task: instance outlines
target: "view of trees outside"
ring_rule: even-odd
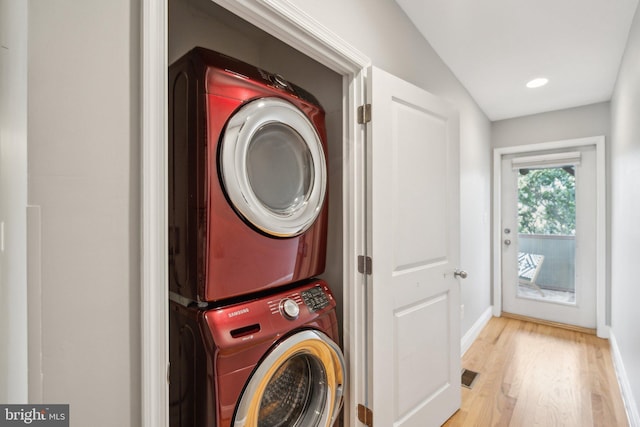
[[[575,235],[575,168],[569,166],[543,169],[520,169],[518,180],[519,197],[518,201],[519,233],[530,234]]]

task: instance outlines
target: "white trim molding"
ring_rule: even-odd
[[[309,15],[287,0],[211,0],[216,3],[296,49],[340,74],[347,76],[356,74],[370,65],[370,59],[361,53]]]
[[[586,146],[596,146],[596,166],[597,170],[596,199],[596,242],[596,324],[597,335],[601,338],[609,338],[609,328],[606,323],[606,315],[608,304],[606,297],[607,240],[606,197],[606,173],[605,140],[604,136],[589,137],[555,141],[493,149],[493,234],[492,238],[493,270],[493,316],[500,317],[502,312],[501,243],[501,162],[503,155],[538,151]]]
[[[462,338],[461,341],[461,356],[465,356],[464,355],[475,341],[483,329],[492,318],[492,307],[488,307],[485,311],[477,320]]]
[[[141,363],[141,425],[145,427],[155,427],[168,426],[168,328],[167,235],[167,158],[166,154],[167,144],[168,72],[167,55],[167,1],[142,0],[142,9],[141,120],[142,167],[141,188],[142,197],[141,252],[141,336],[142,340]]]
[[[212,0],[218,4],[343,76],[343,152],[344,256],[343,260],[344,306],[344,352],[349,372],[350,386],[346,393],[345,417],[347,425],[357,425],[357,414],[351,408],[367,391],[364,360],[366,355],[366,299],[363,275],[358,273],[355,262],[358,254],[364,253],[365,230],[364,225],[364,130],[357,124],[356,109],[364,103],[366,70],[372,61],[287,0]],[[167,1],[142,0],[142,246],[141,250],[142,276],[142,380],[142,427],[168,427],[168,328],[167,241],[167,80],[168,58]]]
[[[640,427],[640,413],[637,406],[626,371],[614,333],[610,332],[609,338],[611,349],[611,353],[616,374],[620,388],[622,397],[627,415],[630,427]]]

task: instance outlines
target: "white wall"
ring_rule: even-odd
[[[27,280],[26,237],[27,169],[27,2],[20,0],[0,0],[0,229],[4,227],[4,236],[0,235],[5,249],[0,248],[0,342],[0,403],[25,403],[28,397],[27,334]]]
[[[71,426],[138,426],[140,422],[140,278],[139,265],[140,202],[139,115],[139,47],[140,19],[138,2],[127,0],[30,0],[29,5],[28,125],[29,203],[40,208],[40,224],[30,224],[29,233],[38,237],[29,241],[41,247],[29,247],[29,255],[41,255],[39,265],[30,266],[30,286],[41,286],[41,300],[29,302],[42,304],[40,332],[36,322],[30,326],[29,335],[41,333],[42,360],[29,367],[42,370],[41,397],[43,403],[70,403]],[[42,277],[39,283],[31,282],[39,271]]]
[[[640,336],[638,330],[640,323],[640,311],[637,306],[640,299],[640,286],[638,286],[638,255],[640,251],[640,222],[638,218],[640,209],[640,129],[640,19],[640,9],[635,15],[611,103],[612,120],[611,169],[612,186],[611,203],[612,218],[611,239],[612,334],[615,338],[628,381],[627,397],[635,401],[635,425],[640,425],[637,411],[640,406]]]
[[[371,59],[374,65],[447,100],[458,108],[460,115],[461,160],[461,268],[469,272],[469,278],[462,282],[462,302],[465,306],[465,316],[462,322],[463,336],[490,306],[490,236],[489,232],[490,190],[490,123],[484,114],[459,82],[394,1],[351,0],[347,2],[339,0],[290,0],[296,5]]]

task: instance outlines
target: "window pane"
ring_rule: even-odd
[[[518,201],[519,233],[518,244],[519,266],[518,296],[575,305],[575,241],[576,229],[575,198],[575,168],[571,166],[539,169],[520,169],[518,179]]]

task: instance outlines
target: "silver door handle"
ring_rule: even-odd
[[[468,277],[468,273],[466,271],[462,270],[455,270],[454,273],[454,277],[459,277],[463,279],[465,279]]]
[[[511,244],[511,240],[507,239],[505,241],[504,239],[504,244],[508,246],[509,245]]]

